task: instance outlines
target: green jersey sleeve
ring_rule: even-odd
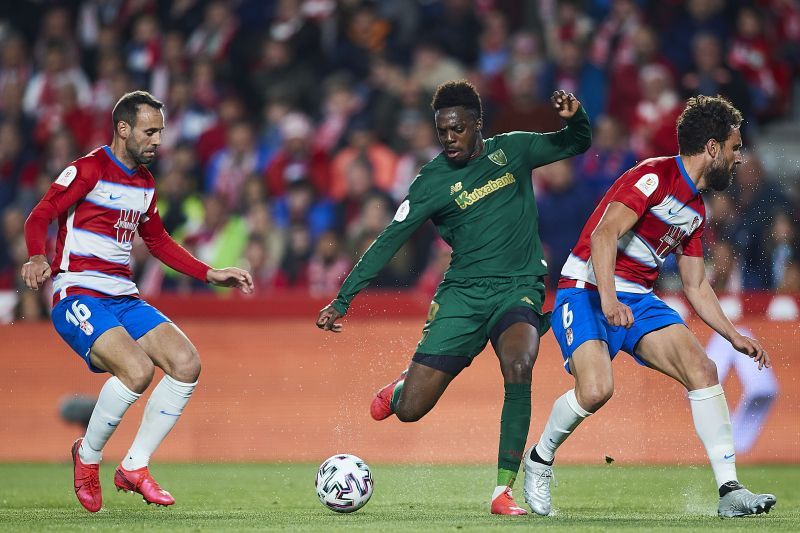
[[[527,141],[527,152],[530,165],[534,168],[542,166],[583,153],[591,146],[592,134],[591,127],[587,113],[582,106],[567,122],[567,126],[555,132],[545,133],[529,133],[511,134],[516,136],[525,137]]]
[[[386,227],[370,246],[359,260],[343,283],[337,296],[333,303],[333,307],[342,314],[346,313],[353,298],[375,278],[380,271],[399,249],[424,222],[433,216],[439,207],[434,200],[435,196],[429,193],[422,172],[410,186],[408,195],[398,208],[391,223]]]

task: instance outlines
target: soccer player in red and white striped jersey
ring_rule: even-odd
[[[594,413],[610,399],[614,388],[611,362],[618,351],[625,351],[642,364],[657,370],[681,383],[687,390],[696,431],[706,449],[719,491],[718,515],[725,517],[742,516],[767,512],[777,502],[773,494],[754,494],[738,483],[731,425],[725,396],[715,366],[678,314],[651,292],[666,255],[675,252],[685,296],[701,319],[740,352],[752,358],[760,368],[770,366],[770,358],[758,341],[739,333],[723,312],[716,295],[706,278],[701,239],[705,214],[701,190],[723,190],[730,185],[736,165],[742,162],[741,113],[722,97],[691,97],[677,122],[679,155],[645,160],[621,176],[607,192],[585,226],[561,273],[552,319],[552,329],[562,351],[567,369],[575,378],[575,387],[556,400],[538,443],[525,453],[525,499],[537,514],[545,515],[551,512],[550,482],[556,450],[585,418]]]
[[[238,268],[213,269],[194,257],[167,235],[156,207],[154,178],[146,167],[155,157],[165,124],[163,104],[142,90],[123,95],[112,112],[114,135],[111,145],[98,148],[66,167],[31,213],[25,225],[25,237],[30,258],[20,272],[27,287],[37,290],[53,275],[54,303],[51,317],[57,331],[94,372],[108,372],[113,375],[103,386],[84,437],[73,443],[74,486],[79,502],[88,510],[95,513],[103,505],[98,473],[102,450],[130,405],[134,403],[151,383],[156,365],[166,373],[151,394],[138,432],[127,455],[115,472],[115,484],[119,489],[139,492],[149,504],[171,505],[175,500],[155,482],[148,469],[150,457],[173,427],[193,393],[201,369],[196,347],[167,317],[138,297],[138,289],[131,279],[130,260],[132,240],[137,231],[153,255],[175,270],[212,284],[237,288],[246,293],[253,292],[251,274]],[[48,264],[44,246],[49,223],[58,218],[56,254],[52,264]]]

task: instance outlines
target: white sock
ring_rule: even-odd
[[[492,496],[492,501],[493,501],[499,496],[505,492],[505,491],[508,487],[505,485],[498,485],[495,489]]]
[[[127,470],[135,470],[148,465],[151,456],[174,426],[188,402],[197,383],[181,383],[166,374],[153,391],[147,403],[141,424],[133,443],[122,463],[122,467]]]
[[[554,460],[556,450],[585,418],[592,414],[581,407],[578,403],[574,389],[571,389],[556,400],[543,432],[536,447],[537,454],[544,460],[549,462]]]
[[[713,386],[688,392],[694,423],[696,431],[706,450],[716,479],[717,487],[722,486],[725,482],[737,480],[733,439],[728,407],[722,386],[718,384]]]
[[[102,450],[110,437],[116,429],[126,411],[141,395],[129,390],[117,377],[113,376],[106,381],[102,388],[90,419],[85,436],[79,449],[79,455],[82,462],[88,464],[98,464],[102,459]]]

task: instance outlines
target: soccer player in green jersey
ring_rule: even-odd
[[[481,98],[470,82],[450,81],[438,87],[432,101],[437,135],[444,150],[421,169],[388,227],[377,237],[344,282],[336,299],[320,311],[316,324],[321,329],[339,333],[343,326],[336,321],[345,315],[354,296],[374,278],[405,241],[428,219],[432,220],[443,239],[452,247],[451,264],[431,303],[422,336],[408,369],[378,392],[371,406],[371,416],[378,421],[394,414],[403,422],[418,421],[435,405],[452,379],[471,363],[490,340],[499,359],[505,387],[504,403],[501,415],[497,486],[492,498],[491,513],[520,516],[528,513],[514,502],[511,491],[520,463],[530,424],[532,369],[539,349],[539,339],[549,328],[549,313],[542,313],[547,268],[538,234],[538,214],[531,182],[532,169],[585,152],[592,142],[589,118],[574,95],[557,90],[550,100],[567,125],[556,133],[511,132],[483,140]]]

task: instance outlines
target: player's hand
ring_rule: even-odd
[[[615,299],[607,303],[605,301],[601,302],[602,312],[611,326],[622,326],[629,329],[634,323],[634,319],[631,308]]]
[[[757,362],[759,370],[765,367],[771,367],[771,361],[769,356],[757,340],[743,335],[738,335],[731,338],[731,345],[738,351],[747,355]]]
[[[344,316],[331,305],[333,304],[329,304],[320,311],[316,323],[317,327],[321,329],[331,331],[335,333],[338,333],[342,331],[343,325],[335,322]]]
[[[564,119],[568,119],[575,115],[581,105],[578,99],[571,93],[567,93],[562,90],[558,90],[553,93],[551,100],[554,107],[557,111],[560,117]]]
[[[29,258],[29,261],[24,264],[21,269],[21,276],[27,287],[34,290],[38,290],[46,281],[51,275],[51,269],[44,255],[36,255]]]
[[[250,273],[242,269],[234,267],[228,267],[221,269],[209,269],[206,278],[208,282],[214,285],[226,287],[233,287],[237,288],[242,292],[246,294],[251,294],[255,288]]]

